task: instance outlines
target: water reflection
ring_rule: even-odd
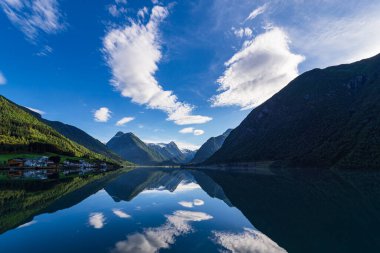
[[[90,183],[47,204],[44,209],[38,210],[27,219],[11,222],[24,225],[0,235],[0,252],[51,252],[53,247],[55,252],[182,252],[254,252],[258,253],[297,252],[375,252],[379,247],[380,204],[379,191],[380,174],[375,173],[363,174],[359,177],[357,173],[338,173],[329,171],[307,172],[282,170],[253,173],[146,168],[131,171],[108,179]],[[20,207],[26,203],[17,203]]]
[[[135,233],[128,235],[126,240],[117,242],[114,249],[110,252],[117,253],[151,253],[158,252],[159,249],[168,249],[170,245],[175,243],[175,238],[191,232],[192,228],[190,222],[198,222],[208,220],[213,218],[212,216],[202,212],[198,212],[179,210],[170,215],[166,215],[167,221],[161,226],[154,228],[147,228],[141,233]]]

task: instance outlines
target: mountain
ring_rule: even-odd
[[[150,148],[154,150],[158,153],[166,160],[171,160],[178,157],[182,156],[182,153],[176,144],[177,143],[171,142],[167,144],[163,143],[156,143],[158,144],[153,143],[149,143],[147,144]]]
[[[49,152],[79,157],[86,157],[96,159],[107,160],[104,156],[96,153],[69,139],[64,136],[48,125],[43,122],[40,115],[14,103],[0,95],[0,152],[5,153],[31,152],[36,153],[40,153]]]
[[[108,149],[106,145],[91,136],[82,130],[74,126],[69,125],[58,121],[51,121],[44,119],[42,119],[45,123],[69,139],[74,141],[79,144],[87,148],[92,151],[117,160],[121,160],[121,158],[119,157],[109,149]]]
[[[177,143],[173,142],[173,141],[167,144],[163,143],[148,143],[147,145],[158,153],[163,157],[165,161],[172,161],[172,162],[177,164],[181,164],[189,162],[192,158],[194,151],[189,150],[185,149],[186,150],[180,150],[176,144]]]
[[[183,155],[183,163],[188,163],[193,160],[194,157],[197,151],[197,150],[181,149],[181,151]]]
[[[110,149],[124,159],[140,165],[156,165],[161,163],[165,161],[165,158],[146,144],[135,135],[132,133],[127,133],[119,132],[105,145]]]
[[[196,153],[191,163],[196,164],[204,162],[206,160],[213,155],[216,151],[220,149],[228,135],[231,133],[232,129],[228,129],[228,130],[223,133],[223,134],[216,137],[212,137],[207,140],[200,148]]]
[[[321,69],[315,69],[300,75],[270,99],[252,111],[246,118],[228,137],[221,148],[204,163],[206,164],[225,164],[268,161],[276,161],[280,166],[354,168],[358,169],[371,168],[380,169],[380,54],[374,57],[357,62]]]

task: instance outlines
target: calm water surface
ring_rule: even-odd
[[[355,252],[380,252],[380,185],[380,174],[373,172],[363,173],[351,172],[339,173],[328,171],[311,171],[285,170],[246,172],[232,172],[188,170],[153,168],[142,168],[123,173],[110,179],[91,183],[52,202],[46,207],[31,215],[19,225],[0,234],[0,252],[185,252]]]

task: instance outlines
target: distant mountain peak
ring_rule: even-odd
[[[121,131],[120,131],[116,133],[115,137],[119,137],[125,134]]]

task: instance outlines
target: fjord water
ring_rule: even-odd
[[[328,170],[286,170],[238,171],[232,172],[153,168],[139,168],[100,182],[93,182],[56,200],[24,221],[17,227],[0,234],[0,252],[212,252],[377,252],[380,248],[380,199],[380,172],[336,172]]]

